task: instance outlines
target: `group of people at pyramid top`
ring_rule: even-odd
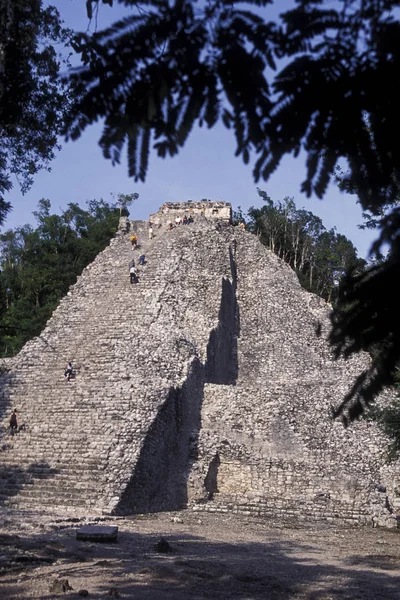
[[[175,227],[177,227],[181,225],[186,225],[190,224],[194,222],[193,216],[191,215],[187,216],[185,215],[182,219],[181,217],[177,215],[174,220],[174,224],[171,220],[167,221],[167,230],[171,230]]]

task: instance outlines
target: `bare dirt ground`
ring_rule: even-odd
[[[279,600],[283,599],[304,600],[383,600],[400,599],[400,530],[392,530],[346,527],[335,525],[298,523],[282,524],[234,516],[209,515],[185,511],[178,513],[171,513],[96,521],[88,519],[75,522],[55,517],[4,513],[0,514],[0,598],[24,600],[61,598],[131,598],[137,600],[205,600],[211,598],[242,600]],[[76,541],[76,531],[87,523],[102,525],[117,525],[119,530],[117,543],[99,543]],[[169,543],[173,552],[158,552],[155,547],[162,537]],[[67,580],[70,588],[55,594],[54,581]]]

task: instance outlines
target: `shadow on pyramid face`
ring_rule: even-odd
[[[118,514],[157,512],[176,510],[186,507],[188,502],[188,478],[193,464],[197,458],[198,434],[201,428],[201,412],[204,394],[204,383],[211,383],[225,385],[235,385],[238,377],[237,340],[239,333],[239,309],[236,297],[236,266],[230,250],[231,280],[222,277],[218,325],[211,331],[207,347],[207,359],[204,366],[196,356],[192,361],[188,377],[181,387],[172,387],[165,402],[160,409],[146,436],[131,479],[113,513]]]
[[[207,361],[205,367],[206,379],[206,383],[225,385],[235,385],[237,381],[239,372],[238,363],[238,355],[237,340],[240,335],[240,313],[236,295],[237,289],[237,272],[236,263],[232,251],[230,247],[229,252],[231,275],[231,279],[225,278],[222,279],[222,285],[218,324],[216,328],[212,330],[207,347]]]
[[[191,464],[196,458],[197,436],[201,423],[201,409],[203,398],[204,376],[204,367],[196,357],[192,362],[189,375],[181,387],[171,387],[166,399],[148,431],[132,476],[117,506],[113,511],[114,514],[127,514],[157,512],[177,510],[186,507],[188,501],[187,480]]]

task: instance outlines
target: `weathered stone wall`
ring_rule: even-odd
[[[384,468],[384,446],[382,438],[371,423],[361,422],[353,429],[345,430],[340,423],[332,423],[324,412],[320,396],[331,397],[334,385],[288,384],[284,386],[276,384],[260,390],[254,387],[206,385],[202,413],[202,426],[199,442],[199,460],[192,473],[193,492],[192,499],[197,510],[223,510],[228,508],[263,515],[276,513],[277,507],[283,507],[285,515],[311,516],[333,520],[339,516],[355,522],[395,525],[396,497],[393,475]],[[214,494],[211,503],[205,481],[211,465],[217,458],[218,464],[215,474]],[[392,515],[387,505],[388,496],[391,500]]]
[[[260,245],[256,237],[231,225],[216,230],[214,218],[201,217],[191,224],[169,231],[155,228],[155,238],[147,240],[147,222],[131,222],[130,229],[138,233],[141,246],[132,253],[128,234],[120,233],[85,271],[60,304],[40,336],[29,342],[10,364],[1,382],[0,409],[4,428],[11,408],[17,406],[29,428],[13,438],[4,437],[0,458],[0,502],[24,508],[50,507],[65,511],[129,513],[179,509],[189,504],[194,510],[234,511],[263,516],[275,515],[347,520],[354,522],[396,525],[399,466],[384,464],[385,441],[374,423],[363,421],[346,429],[330,420],[330,405],[338,403],[369,358],[361,355],[348,361],[333,361],[327,340],[329,307],[317,297],[303,291],[292,269]],[[129,284],[128,261],[144,252],[147,264],[139,270],[139,285]],[[66,384],[62,368],[70,359],[76,368],[76,379]]]
[[[385,462],[386,442],[374,423],[362,421],[344,429],[341,423],[331,421],[331,407],[338,404],[348,390],[355,376],[370,360],[363,354],[348,360],[334,361],[326,339],[329,328],[329,307],[324,301],[302,289],[293,271],[282,261],[262,247],[255,237],[241,231],[235,231],[237,276],[236,300],[238,305],[238,378],[235,386],[206,385],[202,413],[202,425],[199,441],[199,459],[192,472],[191,481],[193,488],[191,496],[197,510],[234,510],[264,515],[272,514],[279,506],[286,515],[306,515],[334,519],[339,515],[351,521],[396,525],[394,516],[399,506],[398,465],[387,466]],[[214,487],[212,499],[205,483],[211,465],[214,472]]]

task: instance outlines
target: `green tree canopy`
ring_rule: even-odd
[[[357,251],[352,242],[343,235],[337,233],[335,229],[327,231],[323,224],[321,219],[303,208],[297,209],[294,200],[286,197],[283,201],[273,201],[266,192],[259,189],[258,193],[264,202],[264,206],[259,209],[252,207],[248,214],[250,218],[248,225],[251,230],[259,236],[262,243],[288,263],[296,272],[303,286],[308,290],[317,294],[330,302],[336,303],[339,296],[340,283],[348,271],[362,273],[365,269],[367,262],[357,257]]]
[[[71,87],[58,79],[62,61],[56,48],[57,44],[64,45],[69,38],[69,32],[62,27],[62,22],[58,12],[52,5],[44,9],[42,0],[0,0],[0,225],[11,207],[3,195],[12,188],[12,176],[16,177],[23,192],[27,191],[32,183],[34,175],[42,168],[47,168],[58,147],[58,139],[65,114],[69,107],[73,95]]]
[[[85,210],[75,203],[70,203],[67,208],[61,215],[51,214],[51,202],[43,198],[39,203],[38,210],[34,212],[37,222],[35,229],[28,225],[7,231],[0,235],[0,325],[0,355],[7,356],[15,354],[27,340],[40,333],[52,312],[86,265],[93,261],[99,252],[103,250],[116,230],[120,213],[117,207],[102,200],[90,200]]]
[[[132,205],[139,197],[139,193],[124,194],[120,193],[116,195],[116,204],[120,212],[120,216],[124,215],[129,216],[129,212],[128,207]]]

